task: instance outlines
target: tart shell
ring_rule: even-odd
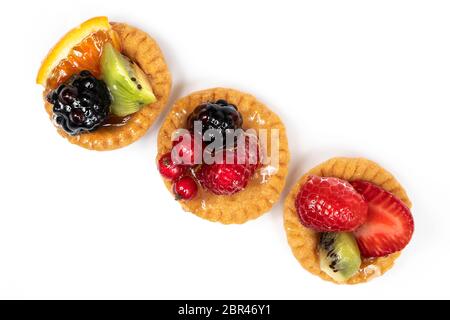
[[[127,118],[125,122],[119,125],[103,126],[95,131],[74,136],[69,135],[60,128],[57,129],[59,134],[72,143],[91,150],[104,151],[117,149],[129,145],[142,137],[155,121],[166,105],[170,94],[171,86],[171,76],[162,52],[154,39],[144,32],[138,29],[123,23],[111,23],[113,29],[117,33],[122,44],[122,53],[139,65],[149,78],[154,93],[158,101],[144,107]],[[53,106],[45,100],[46,92],[44,93],[45,108],[51,119]]]
[[[180,128],[186,128],[187,117],[199,105],[206,102],[224,99],[237,106],[243,118],[243,130],[252,129],[257,130],[262,129],[279,129],[279,167],[277,172],[271,175],[262,183],[258,177],[253,177],[245,189],[233,195],[226,195],[218,196],[200,187],[197,195],[193,200],[179,202],[185,211],[191,212],[204,219],[225,224],[241,224],[258,217],[270,210],[278,200],[283,189],[288,171],[288,165],[290,157],[285,127],[279,117],[254,97],[236,90],[221,88],[216,88],[193,93],[177,101],[163,123],[158,136],[158,159],[164,154],[170,151],[172,147],[171,137],[173,132]],[[172,182],[164,180],[166,187],[172,192]],[[270,144],[267,149],[270,155]]]
[[[336,282],[320,269],[318,250],[319,233],[307,228],[302,225],[298,216],[295,205],[295,199],[302,186],[310,175],[315,175],[325,177],[334,177],[349,181],[360,180],[368,181],[377,185],[396,196],[410,208],[412,204],[403,188],[393,175],[374,162],[363,158],[333,158],[324,163],[319,165],[311,170],[302,177],[291,190],[285,201],[284,212],[284,224],[288,242],[295,257],[305,269],[314,274],[327,281]],[[366,282],[377,276],[381,275],[393,267],[395,260],[399,257],[400,252],[385,257],[369,259],[364,259],[359,273],[348,280],[345,284],[356,284]]]

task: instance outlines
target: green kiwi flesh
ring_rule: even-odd
[[[112,101],[111,110],[114,115],[122,117],[129,115],[138,111],[143,107],[149,104],[156,102],[156,98],[146,75],[138,66],[120,53],[109,43],[105,45],[101,59],[101,66],[102,76],[112,95]]]
[[[356,274],[359,270],[361,265],[361,258],[359,249],[354,236],[350,233],[334,233],[325,233],[321,234],[319,246],[319,250],[320,266],[321,270],[327,274],[337,282],[341,283],[346,281]]]

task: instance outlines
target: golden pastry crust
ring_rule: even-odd
[[[128,145],[141,138],[155,121],[167,103],[170,94],[171,86],[171,76],[163,55],[156,41],[143,31],[123,23],[112,23],[112,27],[117,33],[121,41],[124,54],[139,65],[149,78],[154,93],[157,98],[157,102],[148,105],[129,117],[129,118],[124,124],[115,126],[104,126],[93,132],[72,136],[69,135],[61,129],[58,129],[58,133],[72,143],[91,150],[104,151],[117,149]],[[46,101],[44,92],[45,109],[52,119],[52,105]]]
[[[311,170],[302,177],[291,190],[285,201],[284,212],[284,224],[287,235],[288,242],[295,257],[305,269],[325,280],[335,282],[332,278],[320,270],[319,259],[317,250],[319,238],[319,234],[310,229],[303,226],[300,221],[295,206],[295,199],[301,187],[310,175],[314,175],[326,177],[335,177],[349,181],[360,180],[365,180],[373,183],[394,194],[411,209],[411,203],[404,189],[394,176],[377,164],[369,160],[361,158],[333,158],[324,163],[319,165]],[[399,257],[400,253],[396,253],[385,257],[372,259],[364,259],[360,272],[346,282],[346,284],[356,284],[368,281],[374,277],[381,275],[392,267],[395,260]]]
[[[245,189],[236,194],[228,196],[217,196],[200,187],[197,196],[191,201],[179,201],[185,211],[191,212],[204,219],[225,224],[241,224],[258,217],[271,209],[274,204],[278,201],[285,184],[290,156],[285,128],[279,117],[263,104],[252,96],[232,89],[216,88],[193,93],[177,101],[168,115],[159,131],[158,140],[158,160],[161,155],[170,151],[172,146],[171,136],[174,131],[180,128],[186,128],[186,122],[189,115],[197,106],[204,102],[224,99],[237,106],[243,117],[243,129],[279,129],[279,170],[274,174],[269,176],[265,182],[261,184],[261,174],[257,173],[250,181]],[[166,187],[172,192],[171,182],[165,180]],[[270,155],[271,150],[269,145],[267,150]]]

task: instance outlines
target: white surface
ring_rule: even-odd
[[[0,16],[2,76],[0,82],[1,93],[0,240],[0,298],[405,298],[450,298],[447,268],[450,264],[449,245],[449,169],[450,5],[448,1],[135,1],[77,1],[65,4],[60,1],[15,1],[3,4]],[[252,93],[281,116],[287,127],[292,158],[287,190],[309,168],[333,156],[362,156],[375,160],[393,172],[407,190],[414,204],[416,231],[412,241],[391,272],[365,285],[346,287],[326,283],[302,269],[291,253],[283,228],[281,203],[260,219],[241,226],[225,226],[205,221],[183,211],[164,187],[154,164],[156,137],[160,121],[139,141],[131,146],[114,152],[100,153],[83,150],[59,137],[47,117],[41,101],[41,88],[33,83],[41,60],[62,34],[84,20],[97,15],[108,15],[112,20],[128,22],[152,34],[160,42],[173,76],[172,101],[195,90],[218,86],[228,86]]]

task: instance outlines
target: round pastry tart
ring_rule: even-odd
[[[355,284],[365,282],[384,273],[391,268],[403,249],[410,242],[414,229],[414,222],[410,211],[411,203],[404,189],[394,176],[374,162],[361,158],[334,158],[312,169],[299,180],[289,194],[285,202],[284,213],[285,228],[289,244],[295,257],[305,269],[327,281],[346,284]]]
[[[289,153],[285,128],[280,118],[267,107],[252,96],[232,89],[215,88],[193,93],[177,101],[168,115],[159,131],[157,164],[166,186],[175,196],[185,211],[191,212],[204,219],[225,224],[240,224],[256,218],[269,211],[278,200],[283,189],[288,171]]]
[[[41,65],[36,82],[44,87],[45,108],[60,134],[72,143],[88,149],[101,151],[117,149],[130,144],[142,137],[160,114],[167,102],[171,87],[171,77],[163,55],[156,41],[142,31],[124,23],[110,23],[106,17],[95,17],[68,32],[51,50]]]

